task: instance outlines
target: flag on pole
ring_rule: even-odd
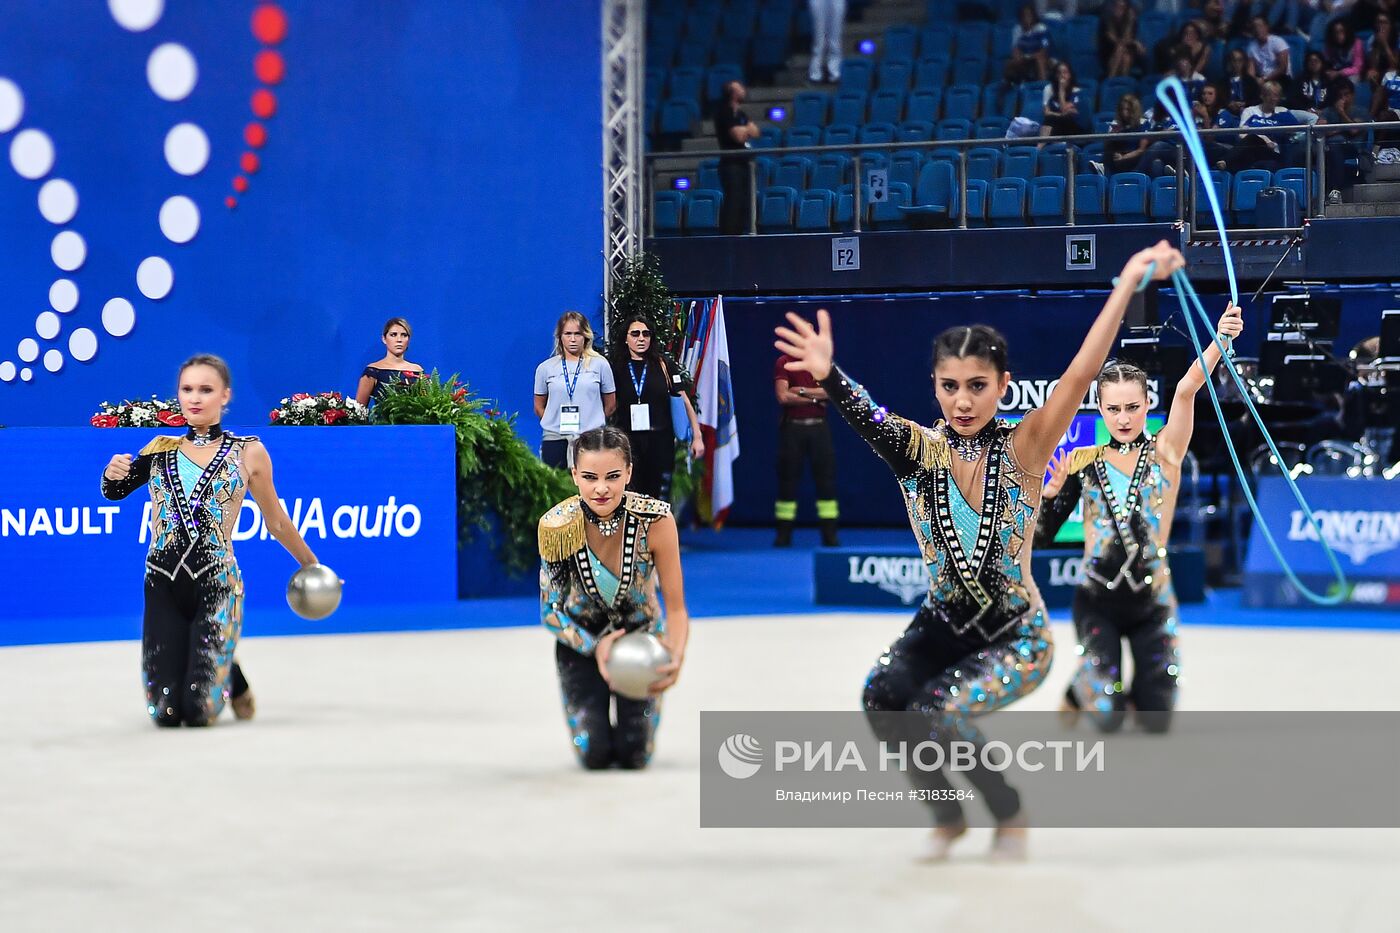
[[[722,302],[722,296],[702,305],[710,305],[698,316],[704,321],[696,336],[700,351],[695,375],[700,410],[698,418],[705,446],[705,477],[698,496],[699,515],[717,528],[722,527],[734,499],[733,464],[740,452]]]

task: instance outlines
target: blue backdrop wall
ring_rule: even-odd
[[[287,29],[279,40],[276,16],[255,25],[256,2],[9,0],[0,20],[0,346],[0,425],[81,425],[101,401],[172,390],[177,363],[195,351],[225,355],[235,374],[234,420],[256,425],[278,399],[296,390],[352,390],[362,366],[383,354],[378,332],[387,316],[404,315],[416,328],[409,359],[463,375],[484,394],[528,412],[532,367],[548,353],[552,321],[568,306],[596,315],[601,282],[600,21],[596,0],[562,4],[535,0],[281,2]],[[152,256],[164,261],[174,279],[167,296],[152,299],[138,286],[137,268]],[[252,94],[270,92],[276,113],[261,119],[252,108]],[[152,261],[145,291],[162,296],[161,261]],[[68,218],[63,184],[70,183],[78,209]],[[261,126],[265,144],[249,145],[248,124]],[[159,11],[156,21],[140,31],[142,12]],[[245,152],[258,158],[256,173],[241,165]]]

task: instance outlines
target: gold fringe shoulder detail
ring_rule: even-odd
[[[538,545],[541,558],[552,563],[562,561],[578,551],[585,543],[585,521],[578,496],[573,496],[553,507],[540,519],[538,527]]]
[[[1072,449],[1068,456],[1068,468],[1071,473],[1078,473],[1090,465],[1098,458],[1099,448],[1091,445]]]
[[[142,456],[177,450],[181,445],[183,437],[177,436],[158,436],[139,451]]]
[[[671,514],[671,507],[669,503],[658,499],[634,492],[625,493],[624,507],[631,513],[645,519],[651,520]]]
[[[933,428],[925,427],[900,416],[891,416],[908,427],[909,437],[906,450],[907,457],[925,470],[937,468],[949,468],[951,464],[950,448],[941,427],[943,422],[938,422]]]

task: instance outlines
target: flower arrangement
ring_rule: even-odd
[[[318,425],[365,425],[369,423],[369,410],[354,399],[344,397],[340,392],[322,392],[318,393],[297,393],[281,400],[281,404],[270,412],[270,425],[282,425],[307,426]]]
[[[159,425],[183,428],[186,424],[177,399],[160,400],[154,393],[149,400],[126,400],[116,404],[104,401],[100,404],[99,409],[90,419],[90,425],[103,428],[130,427],[153,427]]]

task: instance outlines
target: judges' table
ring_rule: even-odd
[[[321,561],[333,567],[345,581],[343,609],[456,600],[457,582],[454,433],[448,426],[229,428],[236,434],[259,434],[273,459],[275,485],[286,510]],[[120,502],[107,501],[100,494],[100,473],[113,453],[136,453],[156,435],[179,429],[0,429],[0,644],[69,639],[61,620],[79,617],[141,617],[143,558],[149,543],[150,499],[143,488]],[[245,580],[248,613],[244,630],[257,633],[258,609],[287,612],[284,587],[297,565],[268,532],[262,512],[249,494],[244,500],[234,536],[235,551]],[[307,625],[318,631],[335,631],[335,618]],[[407,613],[386,611],[383,629]],[[84,637],[124,637],[131,632],[91,633]]]

